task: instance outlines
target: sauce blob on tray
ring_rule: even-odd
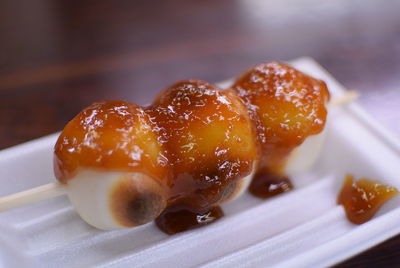
[[[219,206],[212,207],[208,209],[201,211],[197,211],[185,206],[178,205],[169,207],[163,211],[159,217],[155,221],[156,225],[164,232],[170,235],[191,229],[197,228],[214,222],[222,217],[224,214],[222,210]]]
[[[342,188],[338,196],[337,203],[343,205],[348,220],[355,224],[361,224],[366,222],[371,219],[382,205],[399,193],[397,189],[391,186],[381,184],[380,182],[364,178],[354,181],[352,175],[347,175]]]
[[[261,198],[269,198],[283,193],[289,191],[293,189],[293,185],[288,177],[271,173],[271,174],[262,173],[261,175],[257,174],[257,179],[253,180],[250,185],[249,188],[250,193],[255,196]]]

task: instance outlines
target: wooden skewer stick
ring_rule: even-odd
[[[37,202],[63,195],[67,193],[66,186],[58,182],[50,183],[24,191],[6,196],[0,198],[0,212],[13,209],[31,204]],[[348,91],[343,95],[332,100],[329,105],[333,107],[342,106],[347,104],[353,101],[358,98],[359,94],[357,91]]]
[[[58,182],[55,182],[36,187],[28,190],[13,194],[0,198],[0,212],[13,209],[31,204],[37,202],[55,197],[66,194],[66,187]]]
[[[360,96],[360,94],[359,92],[355,90],[350,90],[352,91],[347,91],[344,95],[332,99],[329,104],[332,107],[343,106],[354,101],[355,100]]]

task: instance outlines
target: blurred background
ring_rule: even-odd
[[[288,60],[303,56],[309,56],[314,58],[348,88],[359,90],[362,94],[359,103],[375,117],[395,133],[400,136],[400,1],[334,0],[330,1],[310,0],[225,0],[117,1],[2,0],[0,4],[0,149],[61,130],[65,124],[83,108],[95,101],[105,99],[122,99],[142,105],[149,104],[158,92],[177,80],[193,78],[216,82],[233,77],[257,63],[274,60]],[[354,260],[352,264],[369,258],[398,260],[397,254],[387,255],[387,249],[399,244],[399,237]]]
[[[4,148],[60,130],[75,115],[83,108],[96,100],[107,99],[123,99],[142,105],[148,104],[159,91],[177,80],[192,78],[216,82],[230,78],[257,63],[273,60],[288,60],[303,56],[310,56],[314,58],[348,88],[362,91],[360,103],[371,113],[395,132],[400,135],[400,75],[400,1],[394,0],[377,1],[355,0],[320,1],[316,0],[224,0],[220,1],[206,0],[186,1],[182,0],[164,1],[58,1],[50,0],[22,1],[2,0],[0,6],[0,148]]]

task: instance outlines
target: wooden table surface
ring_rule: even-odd
[[[400,136],[400,75],[400,1],[386,1],[384,6],[381,1],[329,1],[307,0],[293,1],[235,0],[216,1],[208,0],[186,1],[182,0],[166,1],[56,1],[52,0],[22,1],[9,0],[0,2],[0,149],[14,145],[61,130],[66,123],[83,108],[95,101],[103,99],[123,99],[143,105],[151,102],[156,93],[177,80],[192,78],[215,82],[230,78],[257,63],[273,60],[288,60],[302,56],[312,56],[347,87],[362,92],[360,104],[396,134]],[[391,266],[400,265],[400,235],[343,263],[337,267]]]

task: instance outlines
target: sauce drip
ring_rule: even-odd
[[[258,173],[254,178],[249,186],[249,190],[251,194],[257,197],[262,198],[269,198],[283,193],[291,190],[294,187],[288,177],[281,175],[270,173]]]
[[[159,217],[155,220],[157,226],[164,232],[170,235],[192,229],[207,225],[216,221],[224,215],[222,209],[218,206],[209,208],[208,210],[199,211],[193,210],[188,207],[181,205],[176,206],[171,206],[164,210]]]
[[[366,222],[371,219],[382,205],[399,193],[396,188],[382,184],[378,182],[364,178],[354,181],[352,175],[347,175],[336,202],[344,207],[348,220],[355,224],[361,224]]]

